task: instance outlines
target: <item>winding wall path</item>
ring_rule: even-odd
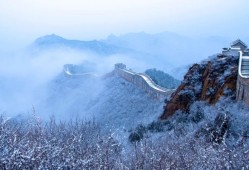
[[[115,65],[114,74],[119,76],[132,83],[141,89],[142,89],[148,93],[151,97],[159,99],[165,98],[171,94],[176,90],[174,89],[167,89],[157,85],[148,75],[141,73],[137,73],[130,70],[127,70],[125,65],[120,63]],[[96,77],[105,77],[97,74],[93,72],[81,73],[73,73],[71,69],[70,65],[65,65],[64,68],[64,74],[66,77],[73,78],[77,79],[77,78]]]
[[[75,79],[79,78],[92,77],[101,77],[101,75],[99,75],[94,72],[78,73],[77,74],[72,72],[71,67],[70,69],[70,64],[66,64],[68,65],[64,65],[63,71],[65,76],[71,78],[77,78]]]
[[[167,89],[157,85],[148,75],[141,73],[137,73],[130,70],[127,70],[125,65],[120,63],[118,64],[116,64],[115,67],[114,73],[119,76],[134,84],[140,88],[144,90],[148,93],[154,98],[159,98],[157,99],[165,98],[170,95],[176,90],[174,89]]]

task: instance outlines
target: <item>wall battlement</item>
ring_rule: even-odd
[[[243,78],[238,75],[236,90],[236,98],[238,101],[242,101],[247,105],[249,106],[249,79]]]
[[[171,94],[176,90],[174,89],[167,89],[159,86],[155,83],[153,81],[148,75],[141,73],[137,73],[130,70],[126,69],[126,65],[125,65],[121,63],[117,63],[119,64],[115,64],[115,68],[114,73],[119,76],[130,82],[140,88],[147,92],[148,94],[154,98],[160,99],[165,98]]]
[[[247,53],[244,53],[240,52],[240,57],[239,62],[238,73],[236,89],[236,98],[238,101],[242,101],[249,106],[249,56],[247,56]]]
[[[91,72],[77,73],[72,72],[71,67],[73,65],[69,64],[65,64],[67,65],[64,65],[63,72],[66,77],[76,79],[84,78],[89,77],[89,78],[94,77],[101,77],[101,76],[96,74],[95,72]]]
[[[153,81],[148,75],[141,73],[137,73],[127,69],[125,64],[119,63],[117,64],[115,64],[115,68],[113,72],[116,75],[130,82],[135,85],[139,88],[144,90],[145,91],[152,97],[158,99],[164,99],[175,91],[175,89],[167,89],[159,86],[155,83]],[[92,72],[82,73],[78,73],[72,72],[70,65],[65,65],[63,71],[65,76],[69,78],[75,79],[82,78],[91,77],[89,78],[96,77],[94,78],[99,77],[99,78],[107,76],[99,76]]]

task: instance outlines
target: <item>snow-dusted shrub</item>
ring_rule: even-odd
[[[19,121],[12,119],[6,120],[8,119],[0,118],[0,169],[115,169],[116,162],[119,154],[120,154],[120,148],[118,144],[111,135],[103,134],[100,133],[100,128],[93,122],[87,122],[79,120],[57,123],[53,118],[50,122],[44,123],[37,120],[27,120]]]
[[[134,138],[138,137],[140,139],[131,143],[119,142],[115,139],[115,135],[107,132],[103,133],[102,128],[94,122],[87,122],[80,120],[76,120],[58,123],[53,119],[49,122],[42,122],[36,117],[31,120],[22,120],[6,119],[0,116],[0,169],[249,169],[249,109],[241,103],[237,103],[231,100],[223,99],[216,104],[211,106],[203,102],[195,102],[190,108],[189,113],[183,113],[179,111],[168,120],[160,123],[165,131],[159,133],[150,131],[147,125],[139,125],[133,132]],[[199,112],[203,112],[204,116],[198,123],[192,120],[193,116]],[[136,131],[143,133],[143,139]],[[156,121],[152,124],[158,125]]]
[[[146,138],[139,143],[136,143],[131,157],[132,163],[129,167],[132,169],[208,169],[249,169],[249,118],[249,109],[242,104],[229,99],[223,99],[215,105],[210,105],[204,102],[195,102],[190,108],[189,113],[178,112],[169,119],[168,119],[166,124],[174,124],[174,130],[161,133],[153,133],[150,138]],[[197,122],[193,121],[193,114],[198,116],[199,112],[203,117]]]
[[[167,120],[168,121],[163,122],[164,128],[166,131],[169,131],[173,129],[174,127],[173,123],[172,122]]]
[[[129,141],[131,142],[135,142],[139,141],[143,139],[145,133],[147,133],[147,126],[146,128],[143,124],[139,124],[135,129],[134,131],[130,133],[129,137]]]
[[[131,132],[129,136],[129,141],[132,142],[137,142],[142,140],[143,138],[143,133],[140,133],[136,131],[132,132]]]
[[[163,132],[164,130],[164,124],[162,122],[158,121],[154,121],[151,123],[147,125],[149,126],[147,126],[149,131],[154,132]]]
[[[147,133],[157,133],[161,132],[161,133],[165,131],[169,131],[175,128],[171,121],[152,121],[152,122],[146,125],[146,126],[141,124],[136,127],[134,131],[131,132],[129,136],[129,140],[130,142],[141,141]]]
[[[143,124],[139,124],[136,128],[135,131],[136,131],[141,134],[143,134],[147,132],[147,126],[146,128]]]
[[[248,169],[249,167],[248,163],[249,157],[248,146],[244,147],[245,146],[239,144],[231,148],[223,144],[219,145],[213,145],[209,143],[208,144],[205,140],[197,139],[189,135],[176,138],[172,136],[170,137],[166,136],[152,140],[146,139],[141,142],[136,144],[132,153],[130,153],[131,163],[127,165],[131,169]]]
[[[212,141],[216,143],[220,143],[224,141],[224,139],[228,133],[228,131],[230,127],[230,120],[228,116],[230,115],[227,113],[222,112],[220,113],[219,113],[215,119],[215,120],[212,127],[210,131],[211,131],[211,137]]]
[[[205,116],[204,111],[201,107],[202,106],[196,105],[192,107],[191,108],[191,109],[189,113],[190,113],[190,117],[191,119],[194,123],[198,123],[202,120],[203,120]]]

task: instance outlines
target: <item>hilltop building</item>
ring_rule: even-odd
[[[222,53],[223,54],[228,55],[239,56],[241,51],[243,53],[248,52],[247,46],[244,42],[239,39],[235,40],[237,41],[232,42],[230,48],[223,48]]]

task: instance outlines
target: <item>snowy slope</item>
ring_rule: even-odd
[[[95,99],[92,103],[94,104],[90,106],[88,113],[94,112],[98,114],[97,120],[104,121],[102,122],[109,126],[113,126],[113,128],[122,127],[126,129],[140,123],[147,123],[153,120],[157,119],[163,109],[163,101],[159,101],[148,96],[148,94],[134,86],[134,85],[118,77],[111,77],[105,80],[105,89],[107,89],[100,94],[100,98]]]
[[[49,96],[46,100],[44,104],[39,107],[39,112],[43,118],[47,119],[50,114],[54,114],[56,118],[65,119],[79,117],[89,120],[93,119],[102,125],[107,129],[116,129],[129,130],[135,127],[140,123],[148,123],[158,118],[158,116],[163,112],[163,102],[152,98],[148,94],[134,86],[134,85],[119,77],[111,76],[104,79],[97,78],[91,77],[93,78],[74,79],[68,78],[61,74],[50,84],[48,92]]]

